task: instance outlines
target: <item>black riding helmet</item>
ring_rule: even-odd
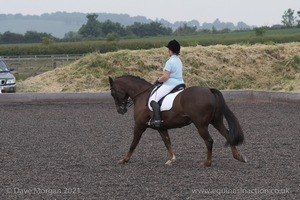
[[[180,44],[175,40],[171,40],[166,47],[168,48],[173,52],[178,55],[179,55],[180,51]]]

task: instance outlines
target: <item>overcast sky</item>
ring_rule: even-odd
[[[282,16],[286,10],[290,8],[295,10],[295,15],[300,9],[300,0],[0,0],[1,5],[0,10],[0,14],[15,14],[20,13],[24,15],[30,14],[31,15],[35,14],[38,15],[45,13],[51,13],[59,11],[90,13],[107,13],[128,14],[131,16],[144,16],[150,19],[154,20],[162,18],[171,22],[180,21],[189,21],[194,19],[199,21],[200,23],[207,22],[211,23],[217,18],[223,22],[232,22],[236,24],[237,22],[242,21],[249,25],[264,26],[264,25],[269,26],[276,24],[281,24]]]

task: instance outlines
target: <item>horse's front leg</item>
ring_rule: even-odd
[[[172,165],[173,163],[174,161],[175,163],[175,157],[174,152],[172,148],[170,138],[167,130],[160,130],[159,132],[165,145],[167,149],[169,154],[169,158],[171,158],[164,164],[168,165]]]
[[[134,130],[134,134],[132,142],[129,150],[126,156],[117,163],[122,164],[123,164],[129,161],[134,151],[140,140],[143,133],[146,129],[146,127],[139,127],[135,124]]]

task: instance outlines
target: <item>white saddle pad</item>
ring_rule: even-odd
[[[178,91],[174,93],[168,94],[163,100],[161,107],[161,111],[167,111],[171,109],[173,105],[173,102],[175,98],[179,93],[183,91],[184,90],[179,90],[181,91]],[[151,108],[150,103],[148,100],[148,108],[152,111],[153,111],[152,106]]]

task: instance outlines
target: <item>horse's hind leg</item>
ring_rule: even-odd
[[[225,137],[226,141],[228,140],[229,132],[227,128],[225,126],[223,122],[223,120],[212,124],[221,134],[222,135]],[[237,146],[230,146],[231,148],[232,154],[235,159],[242,162],[247,162],[247,161],[246,157],[239,153],[236,147]]]
[[[169,158],[171,158],[164,164],[168,165],[172,165],[172,164],[175,160],[175,156],[172,148],[170,138],[168,132],[168,130],[160,130],[159,132],[165,145],[167,149],[169,154]]]
[[[240,155],[236,147],[237,146],[230,146],[231,148],[232,154],[234,158],[242,162],[247,162],[247,161],[246,157],[241,154]]]
[[[208,130],[208,126],[206,126],[198,125],[197,128],[200,135],[203,139],[206,145],[207,149],[207,157],[206,161],[203,162],[203,164],[206,168],[207,167],[211,166],[212,162],[212,154],[213,140],[210,135]]]

